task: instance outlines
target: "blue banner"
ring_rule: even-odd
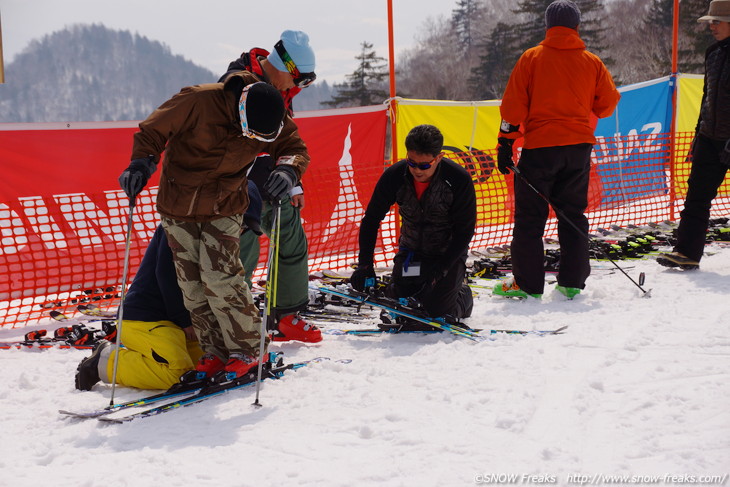
[[[600,205],[601,209],[615,207],[640,199],[665,194],[668,188],[665,173],[665,168],[670,155],[669,137],[671,122],[671,89],[669,77],[628,86],[619,89],[622,95],[618,107],[611,117],[599,120],[596,130],[597,141],[594,151],[597,172],[602,187],[603,197]]]

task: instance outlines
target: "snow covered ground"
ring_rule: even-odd
[[[549,286],[542,301],[506,301],[481,292],[469,323],[472,327],[538,329],[570,325],[567,334],[547,337],[503,335],[482,343],[445,335],[396,335],[377,337],[327,336],[319,345],[289,343],[271,346],[284,351],[287,362],[322,356],[353,359],[348,365],[327,360],[287,374],[279,381],[265,381],[261,391],[262,409],[253,409],[254,388],[248,388],[190,407],[120,425],[60,418],[58,408],[92,409],[108,405],[111,388],[98,384],[92,392],[77,392],[72,385],[75,367],[89,352],[76,350],[0,350],[0,412],[2,435],[0,446],[0,485],[15,486],[451,486],[495,484],[609,485],[728,484],[730,457],[730,248],[707,248],[717,254],[704,258],[700,272],[666,270],[652,261],[620,262],[635,280],[643,270],[653,297],[646,299],[622,273],[596,270],[583,294],[569,302]],[[122,401],[139,396],[141,392],[119,387],[115,397]],[[21,336],[28,328],[0,331],[2,341]]]

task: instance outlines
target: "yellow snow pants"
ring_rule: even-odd
[[[182,374],[194,368],[203,353],[197,341],[188,341],[183,330],[170,321],[148,322],[129,320],[123,320],[121,342],[123,346],[119,352],[116,384],[143,389],[167,389],[177,382]],[[101,380],[111,384],[116,352],[116,347],[112,346],[107,358],[102,356],[99,368]]]

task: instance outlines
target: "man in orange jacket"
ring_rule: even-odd
[[[549,209],[546,198],[555,204],[562,215],[558,215],[558,230],[561,252],[557,289],[571,299],[583,289],[590,270],[587,233],[588,221],[584,214],[587,204],[591,151],[595,142],[592,115],[602,118],[611,115],[620,97],[610,74],[600,58],[588,51],[577,30],[580,22],[580,12],[574,1],[556,0],[545,11],[546,37],[539,45],[524,52],[513,69],[502,100],[501,109],[502,122],[498,138],[498,169],[506,175],[513,166],[513,141],[524,135],[523,149],[519,162],[520,177],[515,179],[515,222],[511,247],[513,277],[495,285],[494,294],[510,297],[541,297],[544,289],[544,251],[542,239]]]

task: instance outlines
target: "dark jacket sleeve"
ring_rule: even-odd
[[[444,254],[443,260],[445,269],[451,268],[459,258],[467,252],[469,244],[474,234],[477,218],[475,189],[471,177],[467,171],[459,166],[446,180],[447,184],[451,185],[455,196],[454,201],[449,213],[452,224],[452,239]]]
[[[360,227],[359,238],[359,255],[358,264],[364,266],[372,266],[375,246],[380,225],[385,216],[396,201],[396,195],[399,188],[404,182],[404,163],[398,163],[385,170],[378,181],[366,210]]]

